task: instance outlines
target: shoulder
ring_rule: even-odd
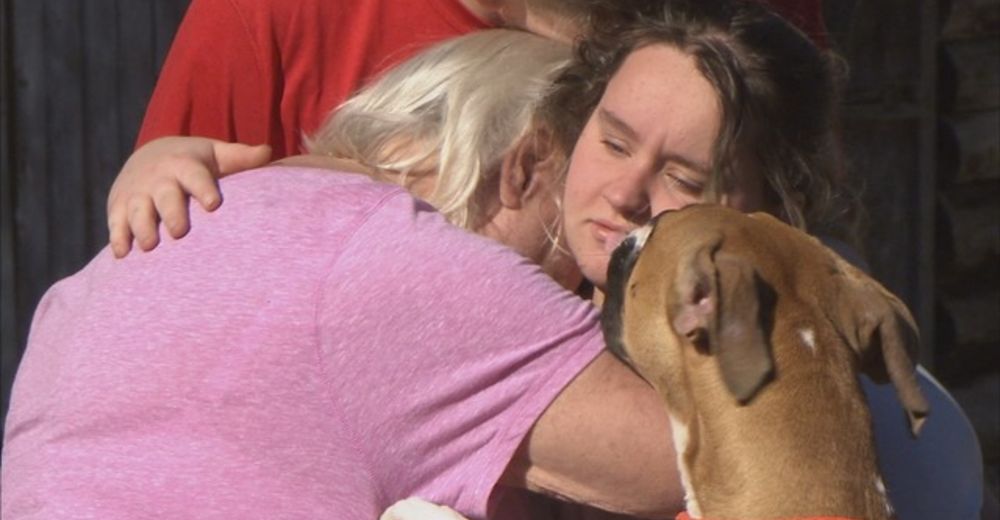
[[[381,213],[380,209],[390,201],[396,200],[406,208],[418,204],[407,192],[396,186],[376,182],[364,176],[319,169],[270,166],[229,176],[220,182],[223,203],[214,212],[206,212],[196,204],[191,206],[191,232],[180,242],[193,251],[203,248],[224,250],[249,249],[263,254],[298,255],[321,258],[343,250],[366,221]]]
[[[284,207],[303,208],[318,206],[342,212],[347,207],[360,207],[373,205],[386,198],[398,197],[412,199],[407,192],[398,186],[375,181],[364,175],[319,168],[276,165],[271,165],[223,178],[219,185],[226,201],[237,201],[241,204],[264,203],[276,208]]]

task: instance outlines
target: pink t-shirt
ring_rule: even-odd
[[[12,395],[3,454],[3,518],[286,518],[373,519],[395,500],[414,495],[452,506],[468,516],[485,517],[493,489],[517,446],[549,403],[603,348],[596,311],[588,304],[558,286],[529,261],[498,244],[450,226],[428,206],[398,189],[353,176],[313,169],[273,167],[228,178],[222,186],[227,201],[212,215],[194,209],[188,237],[117,261],[105,250],[80,272],[54,285],[39,304]]]

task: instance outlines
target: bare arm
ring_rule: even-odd
[[[680,481],[668,417],[661,397],[640,378],[608,352],[604,352],[572,381],[541,416],[509,465],[503,477],[503,483],[595,506],[610,511],[652,518],[671,518],[683,508],[683,488]]]

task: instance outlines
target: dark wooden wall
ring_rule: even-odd
[[[920,359],[945,383],[969,415],[979,435],[983,451],[988,488],[1000,493],[1000,268],[1000,0],[826,0],[827,18],[838,49],[851,68],[844,109],[844,136],[852,175],[863,184],[870,217],[866,252],[876,276],[904,298],[919,321],[923,347]]]
[[[104,205],[112,180],[132,147],[157,72],[189,0],[2,0],[2,94],[0,208],[2,283],[0,290],[0,346],[2,402],[5,417],[9,390],[35,305],[44,291],[55,281],[80,269],[107,241]]]
[[[936,125],[936,99],[934,90],[936,71],[935,48],[938,16],[936,2],[904,0],[839,0],[825,2],[836,49],[848,62],[850,79],[844,95],[843,134],[848,154],[848,166],[855,183],[862,188],[865,203],[870,215],[867,226],[865,255],[871,263],[875,275],[909,304],[924,333],[933,336],[933,267],[927,259],[932,257],[934,169],[934,132]],[[924,342],[921,361],[928,366],[933,365],[932,342]]]
[[[951,0],[939,37],[938,112],[939,120],[936,205],[937,216],[935,268],[936,314],[939,332],[935,335],[937,372],[964,406],[979,434],[984,456],[987,480],[993,492],[1000,496],[1000,0]]]

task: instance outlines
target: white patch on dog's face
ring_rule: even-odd
[[[653,229],[652,223],[648,223],[630,232],[628,235],[635,238],[634,249],[636,251],[641,251],[649,237]]]
[[[669,414],[669,418],[671,423],[672,435],[678,460],[678,467],[685,492],[685,498],[686,510],[691,518],[698,518],[702,517],[699,503],[692,487],[690,477],[690,469],[687,464],[685,454],[689,441],[689,430],[687,425],[676,418],[673,414]]]
[[[804,328],[799,330],[799,333],[803,343],[808,349],[814,353],[816,352],[815,334],[813,330],[809,328]]]

